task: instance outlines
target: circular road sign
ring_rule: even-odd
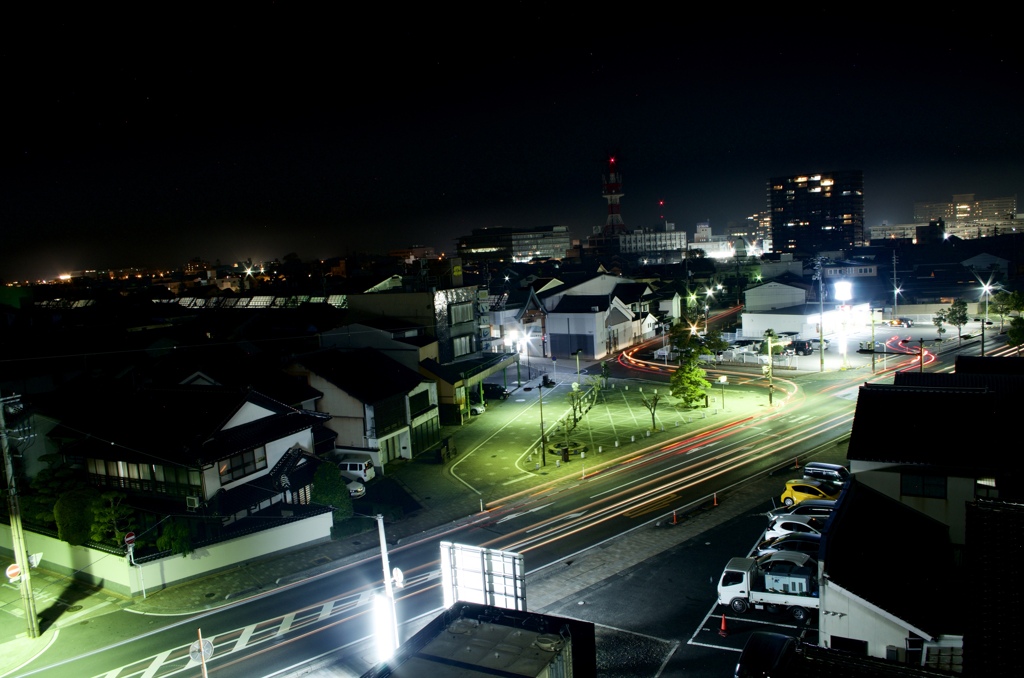
[[[6,568],[6,576],[10,579],[15,579],[19,577],[21,573],[19,565],[15,563],[10,565]]]
[[[124,537],[124,543],[127,545],[131,545],[135,542],[136,536],[134,532],[127,532]]]
[[[213,655],[214,648],[210,640],[203,639],[201,646],[199,641],[197,640],[192,643],[189,649],[189,653],[191,660],[197,663],[211,659]]]

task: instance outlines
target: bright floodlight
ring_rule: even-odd
[[[393,610],[391,601],[384,595],[377,594],[374,598],[373,612],[374,624],[374,631],[377,643],[378,662],[385,662],[389,660],[397,648],[394,635],[395,626],[392,618]]]
[[[840,301],[849,301],[852,297],[852,284],[847,281],[837,281],[834,285],[836,299]]]

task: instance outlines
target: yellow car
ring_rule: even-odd
[[[784,506],[791,506],[807,499],[838,499],[842,488],[823,481],[803,478],[787,481],[785,489],[780,498]]]

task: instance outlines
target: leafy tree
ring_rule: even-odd
[[[160,536],[156,540],[157,547],[162,551],[169,551],[173,554],[181,553],[184,558],[194,551],[188,520],[177,517],[172,517],[163,524]]]
[[[29,522],[52,528],[57,526],[54,510],[58,500],[67,492],[88,487],[87,483],[80,473],[65,463],[59,454],[41,455],[40,460],[46,463],[47,467],[39,471],[30,483],[31,490],[22,497],[22,513]]]
[[[958,334],[958,344],[962,346],[962,327],[967,324],[969,317],[967,309],[967,303],[961,299],[954,300],[949,308],[945,310],[945,319],[947,323],[957,328]]]
[[[653,432],[656,428],[656,411],[658,403],[661,397],[658,393],[657,389],[654,389],[653,395],[649,396],[643,392],[641,387],[641,399],[644,405],[650,412],[652,419],[652,424],[651,429]]]
[[[1016,347],[1018,356],[1020,356],[1021,345],[1024,345],[1024,317],[1019,316],[1011,318],[1007,334],[1007,343],[1012,346]]]
[[[770,343],[772,355],[779,355],[783,353],[784,347],[774,330],[770,328],[765,331],[764,335],[765,341],[762,342],[758,353],[762,355],[767,355],[769,350],[769,343]]]
[[[111,543],[118,546],[123,542],[123,538],[126,533],[135,529],[134,510],[126,502],[127,496],[122,492],[114,490],[101,493],[93,506],[93,520],[90,537],[93,542],[100,543]]]
[[[83,488],[69,491],[63,494],[56,502],[53,508],[53,514],[57,524],[58,538],[72,545],[82,545],[90,539],[94,516],[93,507],[98,498],[96,491],[91,488]]]
[[[940,338],[947,330],[943,326],[946,320],[948,309],[941,309],[933,315],[933,323],[935,326]]]
[[[683,353],[679,366],[671,376],[671,394],[681,399],[686,407],[692,407],[694,403],[706,397],[706,391],[711,385],[706,378],[706,372],[701,366],[698,352],[690,350]]]
[[[346,480],[336,465],[326,462],[320,465],[313,477],[313,486],[311,498],[314,503],[330,506],[334,508],[333,518],[336,525],[352,517],[354,511],[350,495],[346,484]]]
[[[1000,320],[1000,332],[1003,331],[1004,318],[1014,312],[1020,313],[1024,308],[1024,295],[1017,291],[1010,292],[1005,290],[1001,290],[991,297],[990,305],[990,309],[998,315]]]
[[[702,353],[709,354],[716,354],[720,351],[724,351],[728,348],[729,344],[723,337],[721,329],[713,328],[705,334]]]

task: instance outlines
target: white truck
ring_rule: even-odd
[[[766,609],[771,612],[788,611],[796,621],[803,622],[808,618],[810,609],[819,608],[817,569],[817,561],[803,553],[780,551],[760,559],[748,558],[731,558],[725,568],[718,584],[718,603],[729,606],[735,613],[744,613],[751,607]]]

